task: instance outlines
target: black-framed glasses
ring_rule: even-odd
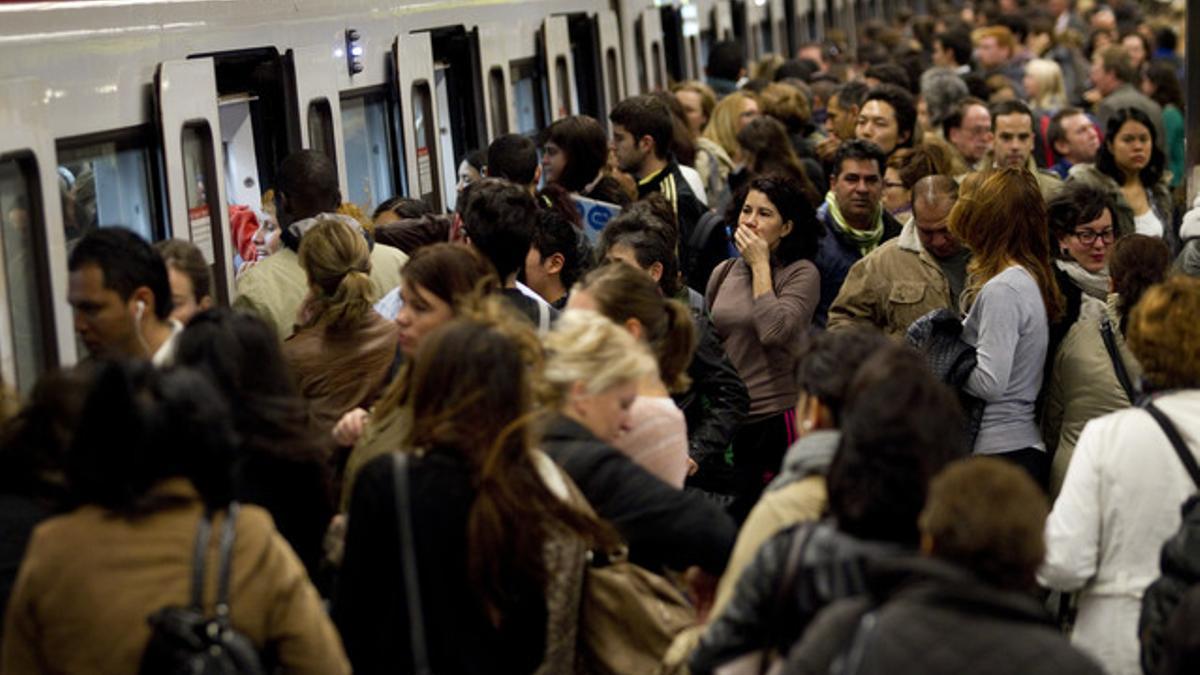
[[[1076,230],[1073,234],[1083,245],[1090,245],[1094,244],[1097,238],[1101,238],[1107,244],[1113,243],[1115,239],[1115,231],[1113,229],[1109,229],[1099,232],[1091,230]]]

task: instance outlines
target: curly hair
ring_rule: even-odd
[[[1200,314],[1200,279],[1179,275],[1147,290],[1130,315],[1127,338],[1130,348],[1142,366],[1144,379],[1154,390],[1194,388],[1200,387],[1200,323],[1195,320]]]

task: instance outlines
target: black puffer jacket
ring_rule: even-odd
[[[667,568],[681,571],[695,565],[716,576],[724,571],[736,537],[735,525],[728,515],[702,497],[676,489],[651,474],[619,451],[596,438],[589,430],[565,416],[556,415],[544,427],[540,447],[569,474],[599,516],[612,523],[628,545],[630,561],[654,572]]]
[[[1143,673],[1154,674],[1162,657],[1164,631],[1169,620],[1186,592],[1193,586],[1200,583],[1200,496],[1193,496],[1182,505],[1183,519],[1180,529],[1163,545],[1160,560],[1162,576],[1148,587],[1143,596],[1138,632],[1141,644],[1141,658]]]
[[[837,530],[830,520],[814,524],[804,524],[782,531],[763,544],[754,560],[741,575],[729,604],[709,625],[688,665],[694,675],[710,673],[720,666],[743,655],[762,649],[770,649],[786,654],[818,612],[833,601],[860,594],[867,588],[862,566],[867,560],[905,555],[905,550],[892,543],[862,541]],[[788,570],[800,570],[789,578]]]
[[[725,460],[725,453],[749,409],[749,394],[735,368],[729,360],[719,339],[713,331],[702,302],[700,307],[691,306],[698,339],[695,353],[687,371],[693,383],[687,392],[674,397],[675,402],[684,412],[687,424],[690,457],[699,464],[699,472],[688,478],[687,485],[712,492],[731,494],[733,489],[731,467]]]
[[[805,635],[788,656],[783,672],[792,675],[839,673],[866,675],[918,672],[928,675],[1103,675],[1100,667],[1069,644],[1034,596],[1002,590],[984,583],[966,570],[943,561],[915,558],[874,560],[867,565],[869,593],[832,604],[815,619]]]

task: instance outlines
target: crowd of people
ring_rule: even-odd
[[[318,151],[297,151],[282,162],[265,212],[233,209],[236,296],[222,308],[201,251],[183,240],[148,243],[121,226],[90,230],[70,250],[68,301],[86,360],[43,377],[27,401],[0,409],[0,606],[4,606],[0,674],[185,672],[394,673],[1088,673],[1166,675],[1196,671],[1200,609],[1200,321],[1200,204],[1185,214],[1181,66],[1173,17],[1124,1],[936,3],[891,25],[868,20],[852,54],[842,34],[749,64],[736,42],[712,44],[704,78],[614,103],[607,119],[565,116],[534,138],[510,133],[460,160],[455,212],[435,214],[422,201],[395,196],[368,217],[341,199],[335,165]]]

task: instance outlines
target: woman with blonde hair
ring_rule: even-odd
[[[543,402],[549,414],[542,427],[540,448],[565,470],[601,518],[613,523],[628,545],[630,560],[654,572],[666,568],[684,570],[695,565],[714,577],[724,570],[736,533],[731,519],[713,503],[691,492],[684,492],[663,482],[612,446],[628,430],[630,414],[641,380],[657,376],[657,365],[647,345],[602,315],[589,310],[568,309],[543,341],[546,353],[543,371]]]
[[[1047,59],[1032,59],[1027,64],[1022,82],[1029,105],[1036,116],[1049,116],[1068,105],[1067,97],[1062,70],[1057,62]]]
[[[381,317],[373,310],[374,288],[370,276],[371,267],[370,250],[363,234],[342,221],[322,218],[304,237],[299,248],[299,261],[309,284],[308,295],[299,312],[296,332],[283,343],[283,354],[301,393],[311,403],[313,417],[318,429],[329,432],[345,411],[371,405],[385,385],[399,345],[399,335],[394,324]]]
[[[670,394],[685,392],[690,384],[687,372],[696,344],[696,336],[689,310],[680,302],[664,298],[653,278],[640,270],[623,263],[613,263],[592,271],[573,288],[567,307],[571,309],[589,309],[598,311],[650,347],[657,361],[657,375],[643,377],[638,383],[636,397],[631,407],[628,431],[616,439],[615,446],[648,471],[674,487],[681,489],[694,464],[688,454],[687,427],[683,412],[676,406]]]
[[[726,202],[730,194],[728,182],[729,176],[745,158],[736,136],[742,128],[760,114],[758,103],[753,94],[738,90],[724,97],[716,105],[698,144],[709,155],[697,157],[696,166],[707,189],[711,206],[718,206]]]
[[[1041,388],[1049,341],[1049,324],[1063,314],[1064,300],[1052,272],[1046,208],[1034,176],[1021,168],[989,171],[979,178],[974,189],[962,192],[949,217],[950,231],[972,251],[962,303],[967,312],[961,337],[976,350],[977,364],[964,385],[965,392],[984,401],[983,416],[974,447],[974,453],[999,455],[1024,467],[1039,484],[1045,486],[1049,467],[1046,449],[1035,421],[1035,404]]]

